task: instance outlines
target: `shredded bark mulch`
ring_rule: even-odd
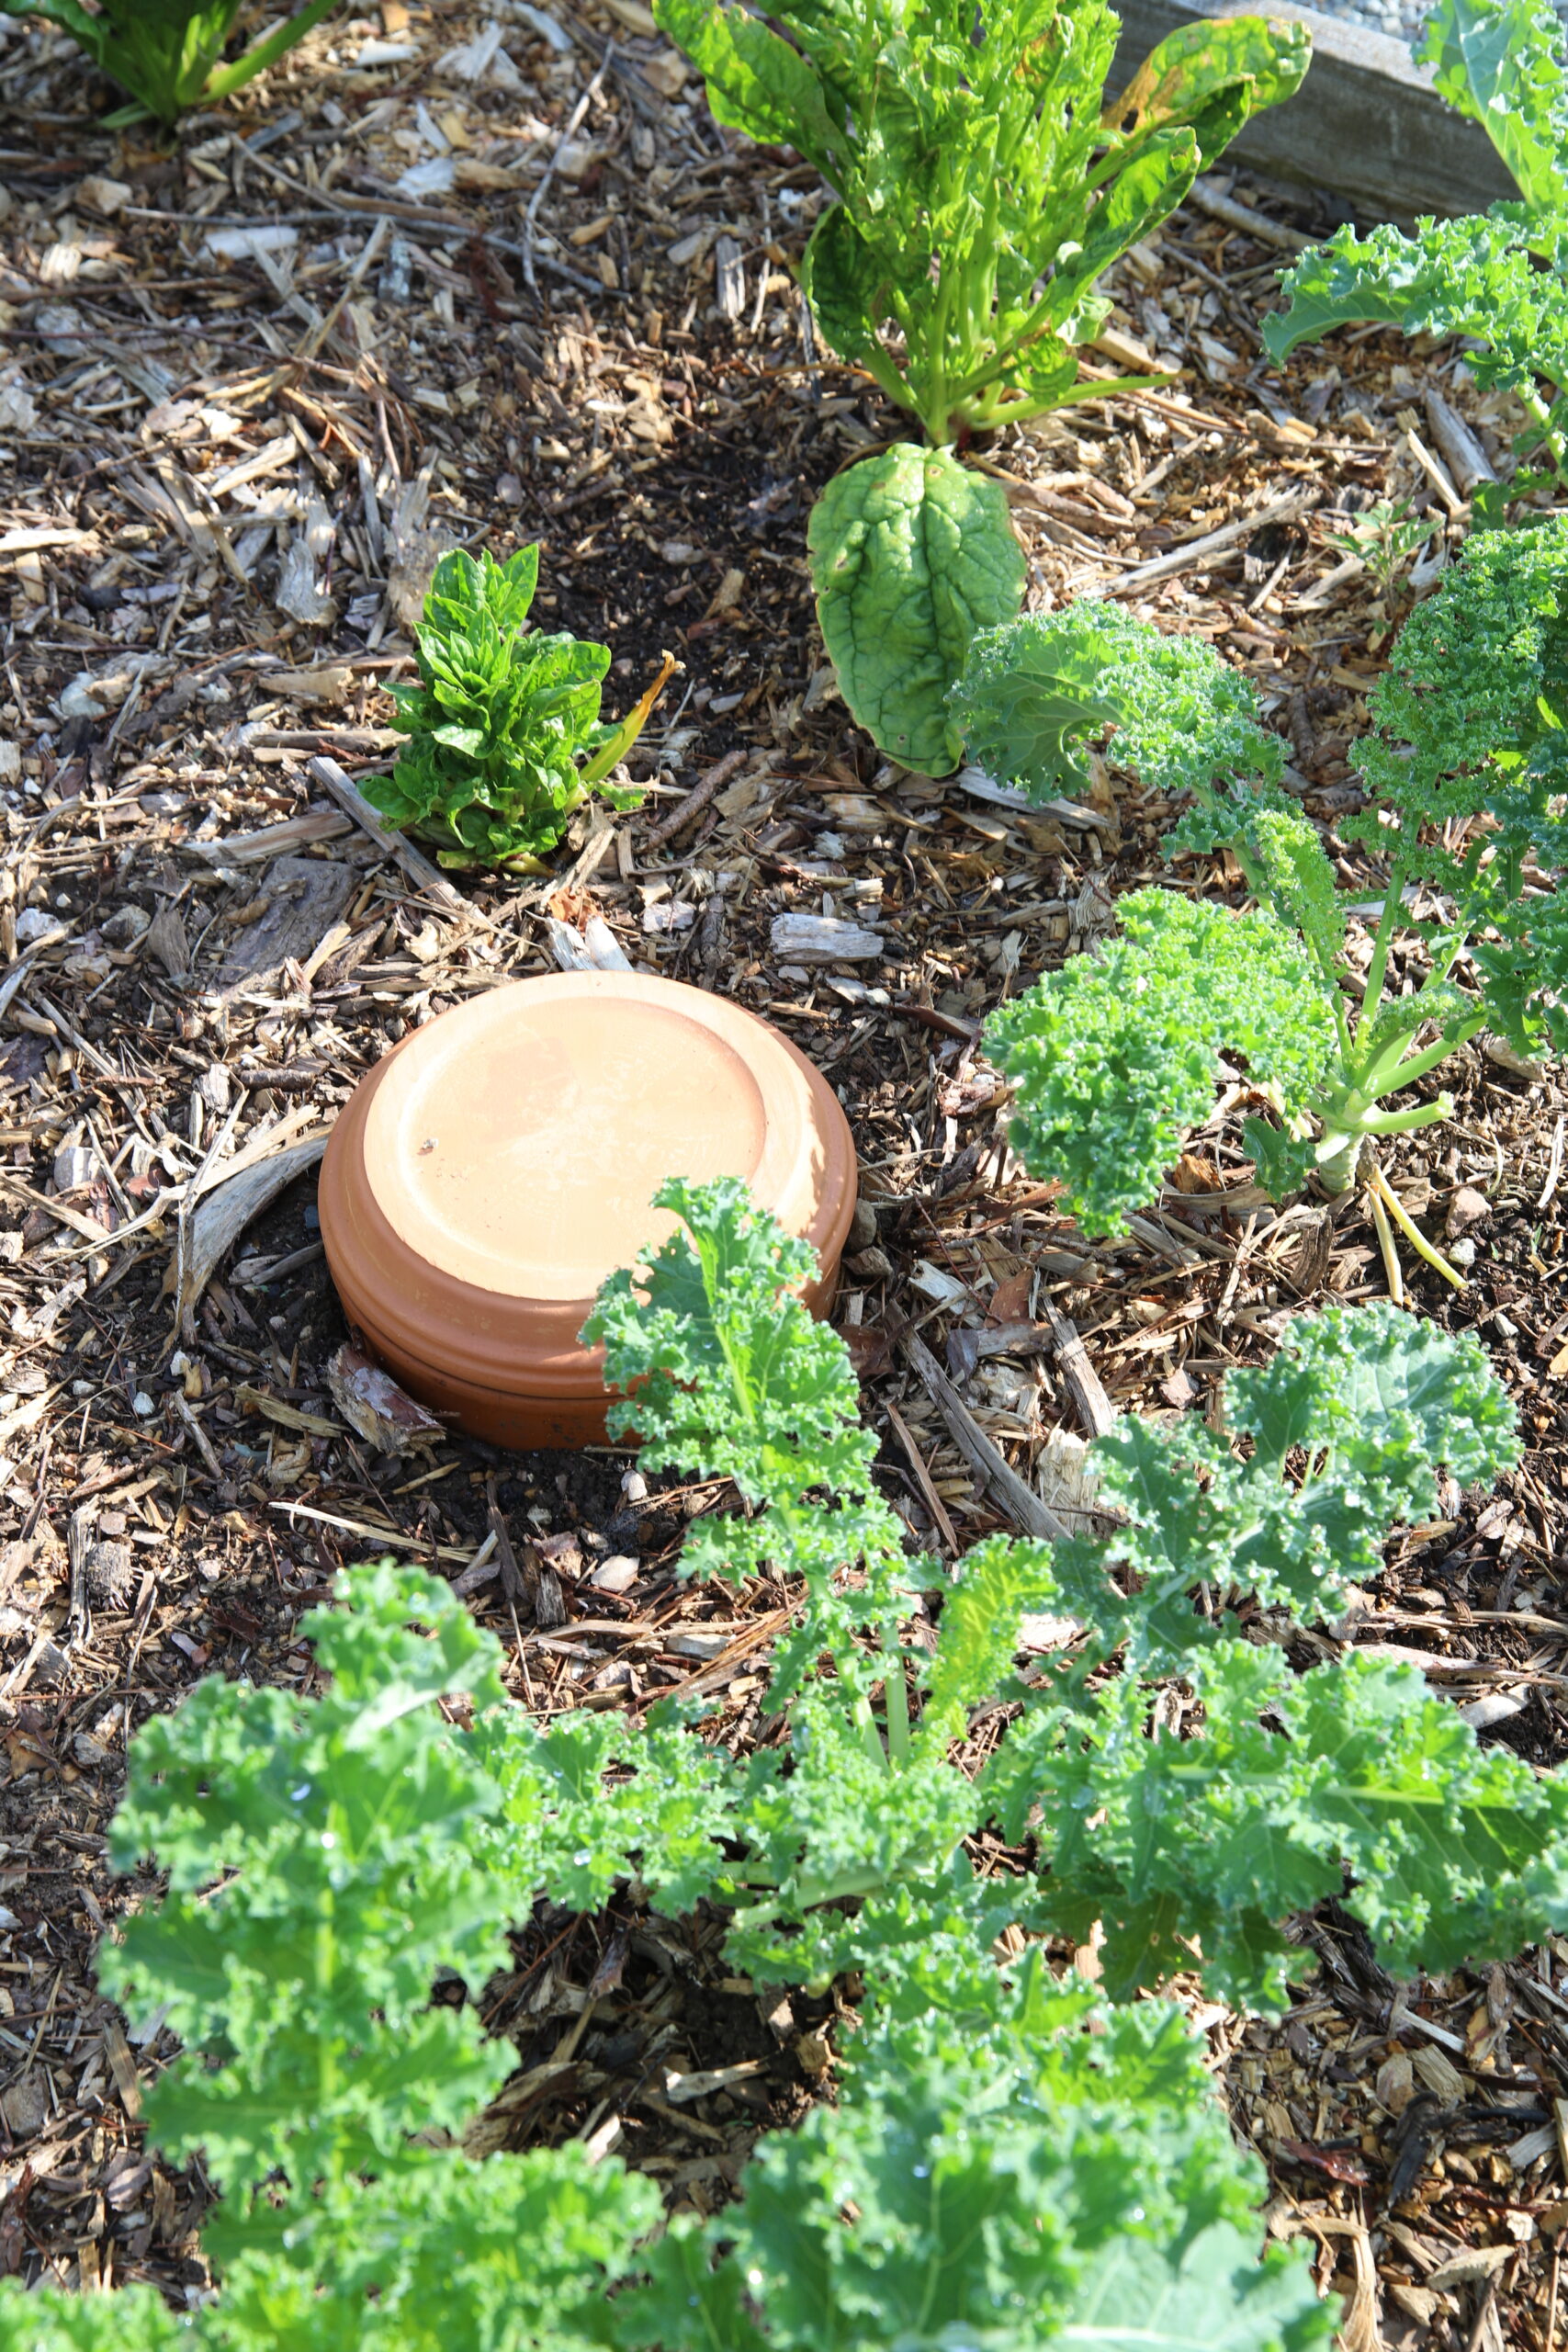
[[[823,194],[797,158],[729,139],[637,0],[514,13],[388,0],[373,17],[333,17],[263,84],[165,141],[98,129],[107,96],[62,36],[0,22],[0,449],[4,449],[0,1118],[0,2271],[194,2290],[206,2184],[143,2150],[141,2083],[172,2054],[166,2037],[137,2048],[93,1986],[92,1945],[128,1897],[103,1859],[129,1734],[209,1671],[310,1685],[297,1624],[344,1561],[389,1547],[447,1573],[505,1644],[513,1688],[541,1711],[702,1691],[725,1742],[756,1740],[780,1593],[677,1583],[682,1531],[722,1490],[644,1478],[624,1454],[525,1455],[381,1427],[327,1369],[346,1333],[320,1254],[313,1168],[335,1110],[389,1043],[475,990],[581,956],[595,916],[636,965],[728,992],[781,1025],[831,1077],[856,1132],[864,1189],[835,1318],[855,1354],[890,1493],[919,1544],[949,1555],[1017,1516],[1017,1480],[1070,1512],[1083,1445],[1111,1411],[1205,1412],[1226,1369],[1264,1359],[1299,1306],[1387,1295],[1388,1272],[1359,1204],[1272,1207],[1255,1188],[1229,1096],[1127,1240],[1089,1241],[1013,1162],[979,1023],[997,1002],[1106,933],[1120,891],[1159,874],[1169,809],[1112,774],[1084,801],[1031,813],[888,767],[848,722],[816,631],[803,557],[806,512],[836,467],[902,430],[881,396],[817,351],[791,273]],[[1255,679],[1292,750],[1295,789],[1325,826],[1359,804],[1352,754],[1383,643],[1465,526],[1465,427],[1506,469],[1508,403],[1476,392],[1459,353],[1353,334],[1275,375],[1257,338],[1278,266],[1333,210],[1224,175],[1118,270],[1102,400],[974,453],[1007,484],[1038,602],[1103,593],[1213,642]],[[1242,2022],[1194,1996],[1237,2120],[1271,2171],[1270,2227],[1312,2234],[1355,2346],[1551,2345],[1568,2194],[1568,1943],[1484,1973],[1393,1984],[1350,1921],[1304,1921],[1319,1970],[1282,2027]],[[1568,1610],[1562,1606],[1563,1083],[1481,1040],[1462,1056],[1455,1119],[1390,1148],[1385,1166],[1411,1214],[1473,1258],[1463,1295],[1407,1264],[1419,1309],[1479,1334],[1517,1401],[1530,1450],[1494,1496],[1445,1492],[1440,1521],[1399,1532],[1360,1611],[1311,1640],[1412,1657],[1484,1732],[1545,1765],[1568,1756]],[[705,2211],[729,2194],[758,2130],[786,2123],[831,2080],[833,2003],[775,2002],[722,1970],[722,1925],[626,1912],[594,1922],[541,1910],[486,2005],[521,2069],[480,2129],[505,2146],[581,2134]],[[386,685],[412,668],[411,630],[440,551],[544,543],[540,617],[612,646],[611,707],[628,706],[668,646],[683,670],[632,764],[649,797],[633,817],[580,816],[547,868],[430,890],[333,788],[392,756]],[[1391,590],[1337,545],[1379,498],[1408,501],[1431,537]],[[1114,376],[1155,361],[1182,372],[1164,394],[1119,394]],[[1224,894],[1238,878],[1202,860],[1176,873]]]

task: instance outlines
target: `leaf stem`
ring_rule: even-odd
[[[1467,1288],[1466,1280],[1417,1228],[1399,1201],[1380,1168],[1374,1166],[1369,1184],[1376,1222],[1381,1206],[1391,1215],[1408,1241],[1421,1258],[1457,1289],[1462,1291]]]

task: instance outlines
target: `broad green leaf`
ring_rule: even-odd
[[[1304,27],[1257,17],[1202,19],[1178,28],[1156,45],[1122,92],[1104,107],[1104,128],[1127,139],[1174,125],[1191,125],[1201,150],[1201,169],[1209,166],[1250,113],[1289,98],[1301,85],[1311,59],[1311,40]]]
[[[812,513],[808,535],[819,622],[848,707],[881,748],[907,766],[944,775],[956,765],[961,747],[945,704],[977,630],[1010,618],[1021,601],[1026,570],[1000,486],[966,469],[946,452],[900,445],[848,468],[829,483]]]
[[[367,779],[367,795],[391,822],[433,843],[449,864],[473,865],[536,855],[554,846],[572,811],[604,773],[632,747],[672,665],[669,664],[618,729],[600,723],[602,686],[610,661],[608,648],[525,628],[537,582],[539,549],[529,545],[503,564],[456,549],[436,566],[415,642],[421,684],[396,693],[397,727],[411,738],[391,775]]]
[[[335,0],[313,0],[280,20],[231,66],[220,66],[226,42],[243,12],[243,0],[107,0],[90,9],[76,0],[0,0],[0,15],[41,15],[69,33],[104,72],[121,84],[146,111],[170,123],[188,107],[229,95],[292,48],[326,15]]]
[[[1107,307],[1093,279],[1179,203],[1202,159],[1211,160],[1253,110],[1293,89],[1305,60],[1302,33],[1251,19],[1205,26],[1165,49],[1145,119],[1122,134],[1114,112],[1100,119],[1119,27],[1105,0],[1020,0],[980,21],[952,0],[787,0],[766,19],[731,0],[659,0],[659,23],[705,75],[715,119],[762,140],[791,143],[823,173],[842,209],[823,219],[808,250],[804,276],[824,339],[918,416],[935,447],[1074,397],[1077,345],[1093,336]],[[901,337],[901,357],[893,358],[888,330]]]
[[[880,255],[857,231],[846,207],[833,203],[821,214],[807,243],[801,266],[801,280],[821,336],[829,348],[849,363],[870,367],[884,360],[878,339],[879,322],[886,313],[886,279]]]

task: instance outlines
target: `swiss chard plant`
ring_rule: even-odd
[[[1264,342],[1277,364],[1302,344],[1348,323],[1383,321],[1412,335],[1468,339],[1467,363],[1480,385],[1503,387],[1519,400],[1529,420],[1516,447],[1538,467],[1480,501],[1483,520],[1500,521],[1503,501],[1550,482],[1568,489],[1568,73],[1562,24],[1549,0],[1438,0],[1415,46],[1417,62],[1432,65],[1439,95],[1485,130],[1519,190],[1519,200],[1494,204],[1484,214],[1419,221],[1414,235],[1382,224],[1362,237],[1348,227],[1303,256],[1281,278],[1287,307],[1264,322]]]
[[[971,436],[1100,393],[1080,376],[1079,349],[1098,334],[1111,306],[1097,283],[1121,255],[1166,219],[1253,112],[1294,92],[1311,53],[1303,28],[1247,16],[1197,22],[1168,36],[1120,96],[1106,95],[1120,25],[1104,0],[794,0],[765,14],[737,0],[656,0],[659,23],[704,74],[715,119],[761,141],[789,143],[819,170],[833,194],[806,248],[802,277],[822,338],[921,424],[931,449],[898,445],[857,462],[832,483],[811,519],[811,562],[826,641],[850,708],[881,747],[908,765],[947,773],[958,750],[942,702],[974,630],[1016,612],[1024,576],[998,489],[968,474],[951,452]]]
[[[1357,752],[1372,807],[1345,828],[1375,859],[1376,923],[1369,945],[1316,831],[1281,790],[1282,746],[1260,723],[1250,688],[1200,639],[1164,638],[1111,607],[1084,603],[980,638],[953,705],[971,747],[998,775],[1037,795],[1061,786],[1092,742],[1156,791],[1195,797],[1171,845],[1234,852],[1258,904],[1248,912],[1166,888],[1144,888],[1119,902],[1120,936],[1040,981],[987,1024],[988,1046],[1017,1089],[1013,1145],[1033,1172],[1064,1180],[1064,1204],[1098,1231],[1115,1231],[1153,1196],[1189,1130],[1212,1115],[1218,1056],[1239,1056],[1261,1100],[1245,1132],[1262,1183],[1279,1198],[1315,1174],[1331,1193],[1363,1180],[1421,1254],[1436,1259],[1374,1166],[1375,1139],[1441,1122],[1452,1102],[1428,1082],[1463,1044],[1487,1027],[1527,1054],[1567,1043],[1568,922],[1551,877],[1568,857],[1562,744],[1568,705],[1568,519],[1552,518],[1527,535],[1482,534],[1406,624],[1369,701],[1375,726]]]
[[[497,1645],[434,1578],[387,1564],[344,1575],[342,1607],[306,1621],[329,1686],[319,1697],[212,1681],[138,1737],[113,1850],[124,1866],[151,1850],[169,1878],[101,1953],[105,1985],[140,2014],[159,2008],[186,2046],[149,2102],[152,2135],[176,2154],[202,2147],[223,2199],[206,2234],[220,2277],[216,2300],[177,2317],[144,2290],[122,2300],[0,2290],[0,2352],[200,2351],[574,2352],[1326,2352],[1334,2325],[1297,2251],[1257,2251],[1261,2168],[1235,2144],[1179,2009],[1134,1994],[1196,1964],[1235,2000],[1277,2008],[1313,1962],[1287,1916],[1328,1895],[1347,1901],[1395,1967],[1488,1959],[1568,1921],[1568,1784],[1478,1740],[1415,1671],[1348,1660],[1293,1673],[1282,1644],[1376,1567],[1388,1527],[1434,1510],[1436,1466],[1485,1480],[1516,1457],[1509,1406],[1476,1344],[1375,1307],[1299,1320],[1272,1365],[1231,1380],[1228,1439],[1190,1417],[1168,1429],[1122,1422],[1095,1449],[1111,1532],[1057,1546],[988,1536],[953,1570],[913,1554],[878,1487],[846,1350],[797,1300],[811,1256],[728,1182],[663,1189],[682,1229],[602,1295],[590,1331],[634,1405],[646,1463],[733,1480],[740,1508],[692,1525],[682,1566],[694,1577],[783,1577],[799,1628],[776,1649],[769,1700],[784,1736],[739,1758],[701,1734],[702,1702],[535,1719],[503,1694]],[[818,1985],[853,1971],[862,2017],[835,2099],[762,2144],[722,2212],[661,2227],[652,2184],[579,2147],[479,2156],[497,2135],[469,2117],[507,2074],[511,2052],[482,2038],[476,1995],[540,1894],[571,1906],[725,1907],[729,1963],[765,1984]],[[1108,2001],[1048,1963],[1045,1937],[1098,1928]],[[1021,1619],[1071,1611],[1051,1668],[1016,1674]],[[990,1821],[1019,1841],[1015,1874],[977,1874],[966,1841]],[[976,1710],[990,1717],[983,1767],[966,1741]]]
[[[236,59],[225,64],[222,58],[245,0],[0,0],[0,11],[11,16],[35,15],[68,31],[101,71],[129,92],[134,103],[114,120],[131,120],[149,115],[170,124],[192,107],[214,105],[245,85],[288,52],[330,12],[336,0],[313,0],[273,24]]]
[[[609,650],[564,633],[530,631],[526,621],[537,584],[539,548],[533,544],[500,565],[487,553],[449,552],[437,565],[416,639],[419,684],[392,688],[397,727],[412,739],[389,775],[366,780],[367,797],[397,826],[434,844],[443,865],[464,867],[527,860],[556,844],[572,811],[594,790],[615,808],[637,806],[641,795],[605,782],[637,741],[674,664],[666,655],[659,676],[624,720],[614,726],[600,720],[602,685],[611,660]]]

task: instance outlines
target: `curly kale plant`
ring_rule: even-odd
[[[68,31],[103,73],[120,84],[136,102],[115,119],[128,122],[148,114],[168,123],[196,106],[213,106],[248,84],[290,51],[327,15],[336,0],[313,0],[270,27],[239,59],[225,66],[220,61],[244,0],[0,0],[0,12],[12,16],[37,15]]]
[[[989,1537],[953,1572],[908,1555],[876,1485],[845,1348],[797,1302],[811,1255],[725,1182],[665,1188],[683,1228],[602,1295],[593,1324],[614,1382],[633,1384],[646,1463],[734,1479],[743,1508],[690,1529],[688,1573],[784,1577],[801,1625],[774,1658],[784,1737],[735,1758],[677,1702],[636,1717],[530,1716],[501,1689],[498,1647],[441,1583],[389,1563],[344,1576],[344,1607],[306,1621],[331,1684],[321,1698],[210,1681],[137,1738],[116,1858],[157,1857],[169,1885],[100,1956],[105,1984],[140,2011],[161,2008],[186,2048],[152,2096],[152,2133],[176,2154],[202,2146],[225,2199],[208,2237],[220,2277],[217,2300],[176,2318],[144,2290],[120,2300],[0,2290],[0,2351],[344,2352],[473,2344],[487,2352],[1039,2352],[1093,2344],[1106,2352],[1325,2352],[1334,2323],[1297,2251],[1256,2252],[1261,2168],[1235,2147],[1180,2012],[1156,1999],[1119,2007],[1053,1978],[1040,1935],[1101,1928],[1106,1984],[1118,2001],[1194,1959],[1236,1999],[1278,2007],[1310,1957],[1283,1929],[1292,1908],[1343,1895],[1396,1966],[1485,1959],[1568,1922],[1568,1785],[1478,1741],[1416,1674],[1348,1661],[1294,1675],[1275,1641],[1378,1566],[1380,1534],[1434,1508],[1434,1465],[1485,1479],[1515,1455],[1507,1402],[1477,1349],[1385,1308],[1298,1322],[1273,1365],[1233,1381],[1229,1407],[1246,1454],[1205,1426],[1121,1424],[1098,1450],[1115,1532],[1060,1547]],[[482,2039],[474,1994],[538,1898],[599,1907],[617,1891],[671,1911],[727,1907],[730,1964],[784,1985],[859,1972],[863,2017],[838,2098],[762,2145],[722,2213],[659,2229],[652,2185],[577,2147],[481,2157],[504,2130],[468,2116],[509,2071],[511,2052]],[[1080,1628],[1049,1673],[1012,1679],[1021,1618],[1071,1608]],[[964,1839],[990,1819],[1034,1843],[1033,1874],[977,1877]],[[990,1715],[989,1759],[976,1778],[962,1744],[976,1708]]]
[[[931,447],[895,445],[855,464],[831,482],[810,520],[812,574],[825,641],[849,708],[880,747],[908,766],[946,774],[959,748],[942,705],[975,631],[1017,612],[1024,574],[1000,489],[959,464],[951,445],[1100,391],[1079,377],[1079,349],[1097,335],[1111,307],[1097,282],[1121,255],[1166,219],[1256,109],[1290,96],[1305,73],[1311,45],[1303,28],[1249,16],[1195,22],[1168,36],[1118,97],[1105,97],[1120,27],[1105,0],[792,0],[765,14],[744,0],[657,0],[659,24],[703,73],[716,119],[761,141],[793,145],[820,172],[833,192],[805,252],[802,278],[822,338],[920,423]]]
[[[1419,221],[1413,236],[1383,224],[1363,238],[1348,227],[1302,258],[1281,278],[1288,307],[1264,322],[1265,344],[1277,364],[1302,343],[1344,324],[1383,320],[1411,335],[1469,339],[1467,362],[1480,384],[1502,386],[1518,398],[1532,422],[1517,447],[1545,453],[1551,471],[1517,478],[1508,496],[1551,481],[1568,489],[1568,83],[1562,25],[1549,0],[1438,0],[1416,46],[1416,62],[1432,65],[1440,96],[1484,129],[1520,190],[1521,201],[1494,204],[1484,215]]]
[[[1475,537],[1439,590],[1410,617],[1370,699],[1376,729],[1358,749],[1373,810],[1349,827],[1384,868],[1377,927],[1365,960],[1351,954],[1348,900],[1316,832],[1280,790],[1281,747],[1259,724],[1249,687],[1197,639],[1169,639],[1104,606],[1086,603],[979,638],[953,704],[970,742],[993,770],[1038,796],[1073,778],[1081,745],[1097,741],[1157,792],[1193,794],[1198,805],[1169,837],[1176,847],[1233,850],[1259,904],[1252,913],[1151,888],[1121,901],[1122,935],[1095,956],[1075,958],[992,1018],[989,1048],[1017,1087],[1014,1147],[1035,1174],[1064,1179],[1066,1205],[1099,1231],[1114,1231],[1156,1193],[1187,1131],[1211,1115],[1217,1057],[1236,1054],[1282,1124],[1247,1122],[1260,1182],[1279,1197],[1316,1173],[1332,1193],[1368,1174],[1380,1204],[1404,1224],[1396,1196],[1363,1162],[1367,1141],[1442,1121],[1452,1107],[1443,1092],[1384,1108],[1489,1026],[1526,1054],[1568,1043],[1568,921],[1548,876],[1568,862],[1563,721],[1568,715],[1568,518],[1555,516],[1528,534]],[[1407,959],[1402,987],[1390,980],[1396,944]]]
[[[437,565],[417,636],[418,686],[392,688],[399,729],[412,739],[390,775],[367,780],[367,795],[391,822],[436,845],[440,863],[459,868],[530,857],[555,845],[571,813],[595,787],[613,808],[636,807],[640,795],[604,783],[635,743],[674,663],[666,656],[660,676],[625,720],[614,727],[600,722],[602,684],[610,663],[609,650],[564,633],[539,635],[525,626],[538,580],[539,548],[534,544],[499,566],[489,554],[449,553]]]

